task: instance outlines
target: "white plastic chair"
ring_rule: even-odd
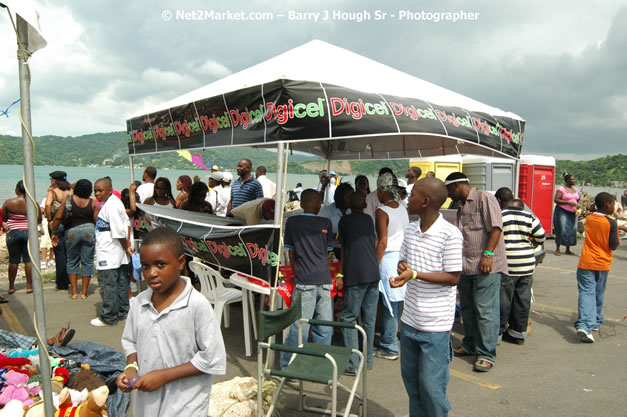
[[[204,264],[195,261],[191,261],[188,266],[198,277],[200,281],[201,292],[213,306],[216,317],[221,323],[222,319],[222,314],[224,310],[224,325],[227,329],[230,325],[230,313],[229,306],[231,303],[242,302],[242,291],[238,289],[225,287],[222,282],[229,282],[221,276],[219,272]],[[247,326],[246,314],[244,314],[244,331],[248,332]]]

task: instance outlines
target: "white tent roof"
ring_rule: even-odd
[[[314,40],[268,60],[187,93],[170,101],[144,109],[128,118],[137,117],[165,109],[249,87],[282,79],[319,82],[337,85],[368,93],[386,94],[403,97],[415,97],[438,105],[460,107],[474,111],[521,120],[516,114],[495,108],[395,69],[347,50],[319,40]]]

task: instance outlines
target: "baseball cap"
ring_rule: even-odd
[[[49,176],[54,179],[66,181],[67,175],[67,173],[63,171],[54,171],[49,174]]]
[[[218,172],[213,172],[209,175],[209,179],[213,179],[216,181],[222,181],[224,176],[223,175],[222,173]]]

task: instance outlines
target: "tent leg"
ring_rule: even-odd
[[[135,181],[134,176],[134,157],[133,155],[129,155],[129,159],[130,175],[130,183],[132,183]]]

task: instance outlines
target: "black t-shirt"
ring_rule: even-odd
[[[331,277],[328,262],[328,252],[332,249],[331,245],[332,239],[332,225],[329,219],[313,215],[304,214],[291,217],[286,221],[284,240],[284,246],[294,252],[295,261],[294,270],[294,284],[316,285],[331,284]]]
[[[343,265],[344,285],[348,286],[366,284],[379,281],[379,266],[376,254],[375,233],[373,221],[369,214],[361,213],[353,213],[342,216],[338,224],[339,239],[344,250],[344,261]]]

